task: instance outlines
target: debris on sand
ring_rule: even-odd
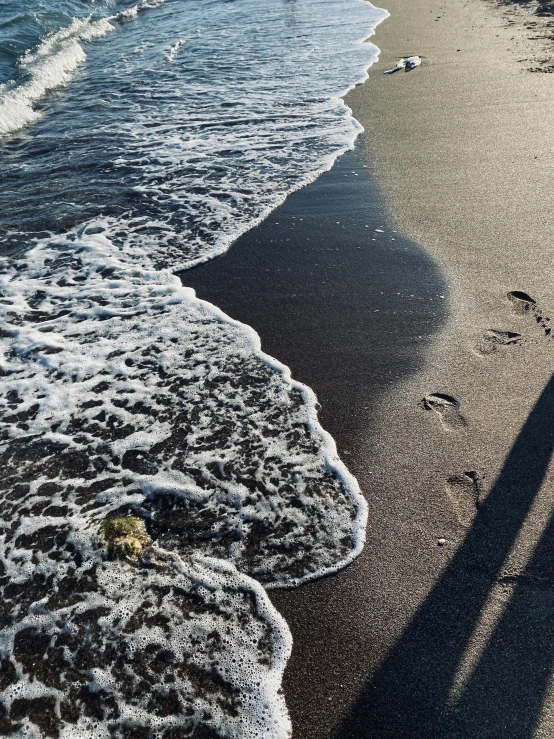
[[[120,559],[124,560],[133,564],[137,562],[144,549],[150,545],[151,541],[146,531],[144,523],[141,519],[131,516],[121,516],[116,518],[110,518],[103,521],[100,528],[107,545],[108,552]]]
[[[406,58],[401,58],[397,63],[395,67],[391,69],[384,72],[384,74],[392,74],[403,69],[406,71],[409,71],[420,65],[422,61],[419,56],[413,56]]]

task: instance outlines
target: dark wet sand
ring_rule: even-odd
[[[394,512],[394,500],[379,493],[379,471],[372,462],[376,409],[381,396],[421,367],[430,340],[443,323],[447,308],[446,288],[438,270],[417,244],[392,231],[368,169],[362,165],[358,149],[345,155],[313,184],[291,195],[264,223],[238,240],[226,255],[181,275],[183,283],[236,319],[254,327],[261,337],[263,350],[290,366],[294,377],[312,387],[321,403],[320,421],[336,440],[340,455],[359,480],[370,506],[369,541],[360,560],[339,575],[289,592],[270,594],[292,629],[295,647],[283,685],[297,738],[326,736],[358,692],[369,665],[383,657],[384,632],[389,633],[395,597],[387,569],[375,550],[385,546],[376,523]],[[373,614],[361,626],[350,614],[362,611]]]
[[[419,368],[428,340],[441,324],[446,310],[445,286],[431,259],[415,243],[392,231],[368,169],[362,164],[358,149],[348,152],[314,183],[295,193],[262,224],[238,240],[226,255],[180,275],[184,284],[195,289],[199,297],[214,303],[230,316],[251,326],[260,334],[263,350],[289,366],[295,378],[314,389],[322,406],[320,417],[325,428],[334,436],[341,451],[354,452],[361,431],[364,437],[371,425],[372,409],[381,392]]]

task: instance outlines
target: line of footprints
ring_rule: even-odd
[[[446,490],[460,523],[466,527],[470,525],[480,505],[481,498],[480,475],[475,471],[467,471],[462,474],[449,477],[446,483]],[[453,397],[444,393],[432,393],[423,398],[421,405],[424,410],[436,413],[445,429],[452,431],[468,426],[466,420],[460,411],[460,403]],[[536,301],[526,293],[521,291],[512,291],[507,294],[514,313],[519,316],[530,316],[546,336],[550,338],[552,331],[549,320],[538,307]],[[476,349],[479,355],[488,355],[500,348],[516,345],[522,338],[522,334],[512,331],[488,329]],[[439,544],[444,544],[446,540],[440,539]]]

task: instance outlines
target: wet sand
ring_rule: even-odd
[[[294,193],[262,224],[239,239],[226,255],[180,275],[183,283],[194,288],[200,298],[209,300],[233,317],[255,328],[261,337],[263,350],[289,366],[294,377],[314,389],[321,404],[320,418],[348,459],[371,426],[379,397],[401,378],[414,373],[420,368],[429,340],[446,320],[445,283],[433,262],[417,244],[393,231],[387,221],[382,202],[358,148],[339,159],[333,168],[310,186]]]
[[[393,514],[394,501],[381,496],[381,472],[372,460],[380,401],[398,382],[420,371],[431,341],[446,319],[448,301],[444,280],[432,261],[416,243],[391,230],[370,171],[362,164],[359,147],[340,158],[332,169],[308,187],[296,192],[263,223],[237,241],[226,255],[180,275],[183,283],[236,319],[254,327],[261,337],[263,350],[290,366],[294,377],[307,384],[318,394],[321,424],[334,436],[340,454],[357,478],[369,502],[370,521],[382,522]],[[389,631],[395,587],[381,571],[379,552],[386,543],[370,523],[369,541],[360,560],[338,575],[289,592],[271,591],[272,598],[292,629],[295,644],[284,687],[297,737],[323,736],[347,708],[362,683],[366,666],[358,658],[369,647],[374,651],[374,634]],[[361,625],[351,614],[369,608],[377,617]],[[378,637],[385,644],[390,638]],[[352,669],[358,663],[361,672]]]
[[[374,40],[383,52],[367,83],[353,91],[347,100],[366,129],[358,148],[369,170],[351,153],[312,186],[292,196],[268,221],[236,243],[227,256],[183,276],[183,281],[234,317],[252,325],[261,335],[263,349],[289,365],[296,377],[312,386],[322,402],[321,417],[367,497],[370,509],[367,546],[357,562],[335,577],[271,597],[291,626],[296,645],[283,684],[297,739],[322,738],[553,737],[554,731],[552,668],[554,661],[554,539],[552,450],[554,442],[554,340],[549,329],[554,320],[554,210],[552,206],[554,75],[529,73],[544,52],[525,24],[521,9],[511,18],[484,1],[388,0],[391,17],[380,26]],[[413,72],[382,76],[400,56],[421,54],[424,64]]]

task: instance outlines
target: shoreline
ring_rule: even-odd
[[[340,457],[357,479],[370,505],[367,544],[357,560],[336,574],[288,591],[273,590],[268,593],[293,632],[294,646],[283,685],[296,737],[325,736],[316,732],[334,724],[363,685],[363,675],[352,672],[352,664],[370,633],[350,623],[352,613],[368,606],[362,584],[382,543],[373,528],[393,499],[376,501],[376,467],[366,464],[375,442],[374,433],[379,402],[399,381],[417,373],[424,362],[429,343],[445,321],[449,297],[441,275],[417,244],[393,231],[387,223],[383,205],[367,167],[362,164],[359,145],[336,160],[334,167],[305,188],[292,194],[267,220],[240,238],[225,255],[179,275],[184,285],[195,288],[198,297],[214,303],[228,315],[254,328],[261,337],[262,350],[290,367],[293,378],[308,385],[316,394],[321,405],[319,421],[335,440]],[[395,597],[383,580],[383,586],[371,595],[378,600],[389,601]],[[379,628],[386,632],[389,628],[387,612],[383,610]],[[380,579],[379,568],[370,574],[373,581]],[[329,621],[336,624],[336,633],[328,628]],[[340,611],[336,600],[339,593],[342,600]]]
[[[522,10],[510,24],[501,8],[476,0],[444,7],[440,0],[387,1],[390,14],[371,39],[382,51],[366,82],[349,93],[346,102],[365,129],[355,148],[367,166],[350,167],[354,184],[336,177],[352,152],[336,162],[334,169],[291,197],[262,224],[235,243],[227,255],[180,277],[228,314],[256,328],[264,350],[290,367],[294,377],[312,387],[321,400],[320,424],[335,438],[342,459],[358,480],[370,506],[366,549],[346,571],[293,591],[271,593],[272,600],[291,628],[295,644],[283,684],[296,738],[329,739],[523,736],[551,737],[554,732],[554,690],[548,677],[554,661],[550,637],[554,624],[554,580],[549,563],[554,547],[552,528],[553,349],[548,323],[554,316],[553,254],[554,210],[550,206],[550,174],[554,162],[548,139],[554,117],[552,76],[530,73],[528,63],[541,51],[529,37]],[[342,277],[336,277],[336,262],[322,260],[315,271],[293,247],[300,231],[292,220],[306,218],[319,198],[322,226],[315,235],[325,247],[353,244],[354,224],[374,217],[388,238],[406,242],[438,280],[433,294],[440,316],[427,333],[416,328],[431,319],[420,300],[412,314],[398,315],[395,264],[388,241],[381,254],[385,290],[375,280],[367,294],[353,288],[373,265],[350,262]],[[284,288],[288,268],[299,286],[313,286],[305,301],[311,312],[303,334],[297,331],[298,305]],[[329,335],[328,324],[337,347],[353,328],[364,357],[316,348]],[[421,55],[424,64],[412,72],[383,76],[402,55]],[[321,285],[326,273],[351,301],[327,304]],[[353,200],[358,214],[347,224],[336,224],[335,207],[347,213]],[[412,269],[406,285],[425,283],[425,278]],[[328,226],[346,227],[335,242]],[[360,249],[373,238],[358,234]]]
[[[357,146],[337,159],[333,167],[308,186],[292,193],[266,220],[239,238],[227,252],[213,260],[177,273],[183,284],[233,318],[253,328],[261,338],[262,350],[290,368],[293,378],[313,389],[322,407],[318,413],[323,427],[349,438],[366,424],[374,409],[370,402],[401,378],[415,372],[423,359],[427,342],[441,324],[448,305],[443,278],[417,244],[388,228],[384,207]],[[349,390],[348,400],[357,418],[343,418],[344,397],[337,396],[337,389]],[[415,285],[415,274],[422,284]]]
[[[135,269],[106,231],[89,221],[63,240],[40,238],[30,258],[15,265],[7,293],[9,386],[6,455],[6,615],[16,621],[7,644],[7,700],[0,716],[6,734],[25,716],[44,733],[88,719],[98,697],[97,718],[116,731],[151,728],[155,712],[203,734],[214,722],[240,734],[263,720],[287,734],[285,699],[296,739],[551,739],[554,735],[554,280],[551,125],[554,121],[554,77],[531,73],[553,71],[548,21],[531,14],[539,0],[453,0],[386,0],[391,14],[370,38],[382,51],[363,84],[350,88],[343,101],[365,132],[330,168],[290,195],[219,257],[181,271]],[[160,559],[122,557],[140,569],[127,571],[128,592],[117,584],[121,572],[103,524],[135,512],[141,547],[157,540]],[[159,645],[165,608],[187,616],[191,648],[172,665],[171,651],[120,661],[144,628]],[[182,544],[185,558],[197,544],[226,558],[242,536],[237,566],[261,578],[283,576],[264,586],[221,562],[166,570],[163,549]],[[187,611],[197,577],[220,604],[231,594],[227,611],[205,607],[222,622],[198,642],[194,617],[207,634],[205,614]],[[111,614],[129,614],[105,632],[118,649],[107,648],[90,593],[105,594]],[[91,689],[86,673],[115,656],[111,693]],[[321,576],[299,576],[306,551],[325,563],[337,541],[339,554]],[[186,665],[199,698],[219,702],[221,710],[192,717]],[[198,507],[173,497],[173,481],[187,473],[198,494]],[[382,75],[402,57],[420,55],[424,64],[408,74]],[[345,38],[338,25],[315,24],[340,56]],[[277,139],[274,145],[292,178],[296,153]],[[247,699],[244,724],[231,696],[246,693],[260,699],[259,710]],[[350,523],[365,521],[366,504],[357,497],[358,482],[369,510],[366,547],[361,527],[350,537]],[[167,601],[146,602],[149,579],[167,590]],[[343,507],[335,479],[343,480],[358,511]],[[35,681],[67,697],[32,698]],[[305,73],[311,99],[317,100],[318,66]],[[155,670],[180,688],[157,694]],[[50,621],[27,630],[23,619],[44,612]],[[273,367],[291,393],[282,393],[264,367]],[[255,362],[233,360],[235,346],[255,355]],[[82,581],[76,573],[87,560],[98,563]],[[32,691],[14,700],[20,677]],[[135,714],[136,685],[147,712]],[[181,337],[191,338],[190,352],[178,351]],[[312,524],[323,501],[325,525]],[[65,384],[66,406],[58,405],[60,380]],[[87,640],[105,645],[80,655]],[[295,643],[280,687],[290,645],[287,624]],[[172,602],[176,574],[184,590]],[[127,706],[109,718],[114,699]],[[298,484],[299,454],[317,461],[305,461]],[[262,186],[248,191],[262,203]],[[284,473],[265,466],[277,458]],[[163,620],[149,623],[151,606]],[[304,428],[316,442],[302,444]],[[281,412],[266,413],[279,398]],[[236,511],[247,526],[234,527]],[[75,638],[59,649],[69,630]]]

